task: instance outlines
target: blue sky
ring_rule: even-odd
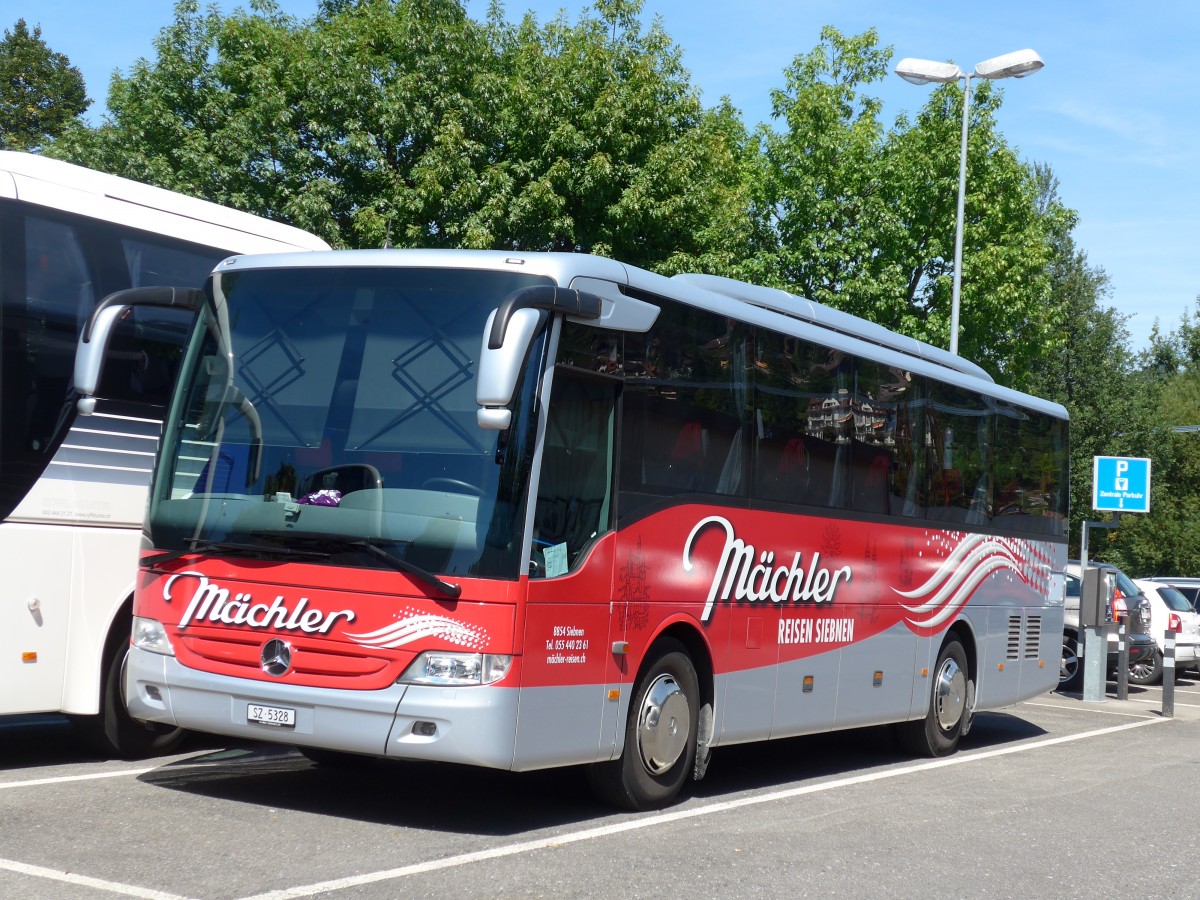
[[[894,47],[895,60],[907,56],[953,61],[967,70],[982,60],[1028,46],[1045,59],[1045,69],[1026,79],[1005,81],[999,127],[1024,160],[1048,163],[1059,179],[1062,200],[1081,214],[1075,238],[1093,266],[1103,267],[1112,282],[1111,304],[1127,316],[1134,349],[1144,346],[1156,317],[1166,331],[1174,328],[1200,292],[1200,92],[1196,89],[1193,61],[1200,39],[1200,4],[1187,0],[1134,4],[1124,0],[1012,0],[1001,3],[950,3],[925,0],[744,0],[734,4],[713,0],[645,0],[645,17],[660,16],[708,105],[727,95],[750,126],[770,119],[770,89],[783,86],[782,71],[796,55],[813,49],[826,23],[850,35],[875,26],[882,44]],[[10,28],[18,16],[42,27],[44,40],[80,68],[95,102],[93,121],[102,112],[112,71],[126,72],[138,57],[153,57],[153,38],[172,16],[171,0],[119,0],[98,16],[93,0],[57,0],[28,6],[20,0],[0,18],[1,27]],[[915,112],[926,101],[929,89],[912,86],[893,76],[875,90],[885,103],[885,124],[901,111]],[[587,3],[580,0],[507,0],[510,19],[532,9],[542,21],[564,8],[572,19]],[[316,0],[281,0],[283,10],[304,19],[316,10]],[[487,0],[468,0],[468,11],[483,18]],[[224,0],[217,5],[228,11],[241,4]]]

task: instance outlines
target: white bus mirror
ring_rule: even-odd
[[[502,345],[497,348],[490,348],[489,339],[498,311],[493,311],[489,317],[483,337],[477,376],[476,399],[478,404],[477,423],[482,430],[507,430],[511,424],[512,412],[510,406],[533,339],[540,327],[545,314],[539,310],[526,308],[512,312]]]
[[[599,319],[602,307],[601,298],[588,292],[545,285],[537,285],[513,291],[488,318],[482,343],[477,378],[477,423],[482,430],[506,430],[511,426],[512,415],[511,404],[533,340],[541,326],[546,314],[563,313],[574,318]]]

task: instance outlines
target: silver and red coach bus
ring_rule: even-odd
[[[353,754],[462,763],[513,770],[584,764],[599,795],[621,806],[644,809],[669,803],[718,746],[894,722],[904,746],[924,756],[951,753],[977,713],[1049,691],[1058,683],[1067,520],[1067,417],[1063,407],[998,386],[973,363],[783,292],[705,275],[665,278],[608,259],[568,254],[384,250],[228,259],[189,301],[198,312],[164,428],[148,509],[125,686],[130,714],[141,720],[294,745],[318,762]],[[79,365],[97,367],[106,327],[101,315]]]

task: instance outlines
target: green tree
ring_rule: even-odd
[[[1052,288],[1053,237],[1072,217],[1055,196],[1041,197],[1036,168],[1020,161],[999,130],[996,120],[1003,94],[985,80],[974,89],[968,133],[967,180],[964,214],[959,346],[962,355],[979,363],[1004,383],[1020,387],[1031,364],[1060,341],[1063,310]],[[890,137],[885,170],[888,174],[893,213],[888,234],[891,263],[903,274],[908,308],[900,329],[940,346],[948,345],[951,308],[963,92],[956,84],[937,88],[912,125],[901,119]]]
[[[156,58],[136,60],[128,76],[114,74],[110,87],[108,116],[98,129],[68,135],[47,149],[47,154],[297,225],[336,243],[339,237],[325,186],[317,177],[321,167],[312,161],[314,141],[305,127],[301,62],[308,54],[306,29],[293,18],[282,15],[273,0],[252,0],[252,10],[223,17],[214,7],[201,11],[197,0],[178,0],[172,21],[155,39]]]
[[[497,4],[483,24],[467,16],[459,0],[325,0],[309,23],[282,16],[272,0],[256,0],[251,11],[222,16],[214,9],[201,12],[196,0],[179,0],[173,23],[158,36],[155,61],[139,60],[129,77],[114,77],[105,125],[83,138],[61,142],[54,152],[122,174],[297,224],[345,247],[406,246],[590,251],[670,272],[689,267],[734,274],[750,239],[741,175],[752,148],[737,114],[726,104],[705,111],[680,62],[679,52],[657,24],[646,31],[638,24],[641,0],[603,0],[572,25],[562,16],[541,27],[531,16],[509,25]]]
[[[885,77],[891,49],[878,47],[875,30],[848,39],[831,27],[824,28],[820,44],[785,70],[786,87],[772,91],[773,114],[784,130],[762,125],[757,134],[762,152],[754,190],[754,212],[761,228],[776,239],[760,258],[764,280],[814,300],[860,314],[872,315],[891,328],[886,311],[870,307],[858,290],[877,246],[878,225],[890,217],[885,186],[879,179],[883,158],[883,130],[878,120],[881,102],[862,93],[864,87]]]
[[[489,182],[503,185],[494,198],[498,214],[490,226],[493,245],[535,249],[595,252],[666,272],[699,268],[731,275],[748,255],[750,233],[742,185],[747,156],[752,150],[739,117],[727,103],[705,111],[681,61],[680,51],[656,22],[644,31],[639,22],[642,0],[600,0],[573,25],[560,16],[542,27],[529,15],[516,26],[504,25],[495,6],[488,22],[500,54],[503,88],[497,108],[497,146],[505,148],[489,169]]]
[[[1112,289],[1105,271],[1092,265],[1072,237],[1075,215],[1055,216],[1047,241],[1052,253],[1047,275],[1063,338],[1043,347],[1031,362],[1025,386],[1034,393],[1065,405],[1071,416],[1071,513],[1070,538],[1073,555],[1078,555],[1082,521],[1098,516],[1091,510],[1093,457],[1099,455],[1148,456],[1163,438],[1155,416],[1156,385],[1145,377],[1131,348],[1124,316],[1106,303]],[[1090,555],[1129,567],[1132,574],[1140,574],[1141,567],[1122,546],[1135,522],[1127,516],[1119,532],[1093,532]],[[1057,181],[1047,166],[1035,167],[1040,209],[1062,209],[1057,196]]]
[[[1165,379],[1182,372],[1200,372],[1200,295],[1196,299],[1196,309],[1190,312],[1185,310],[1176,329],[1164,335],[1157,320],[1153,325],[1149,345],[1142,357],[1142,366]]]
[[[774,111],[784,130],[761,129],[762,165],[757,175],[754,210],[761,228],[775,236],[776,245],[760,258],[762,277],[769,282],[942,347],[948,345],[963,92],[956,84],[938,88],[913,122],[902,116],[887,133],[879,123],[880,102],[865,91],[887,75],[892,48],[879,46],[874,30],[850,38],[826,27],[820,45],[786,70],[787,87],[773,93]],[[1019,384],[1032,358],[1059,336],[1046,270],[1051,251],[1046,237],[1058,210],[1039,210],[1034,174],[1005,143],[994,119],[1002,96],[985,81],[974,92],[970,124],[959,352],[984,366],[1006,384]]]
[[[31,34],[24,19],[18,19],[12,30],[6,30],[0,44],[0,149],[30,151],[39,149],[46,141],[67,131],[87,109],[91,102],[87,97],[84,80],[78,68],[72,66],[65,55],[52,51],[42,38],[41,26],[35,26]]]
[[[1176,329],[1164,334],[1156,323],[1149,346],[1140,357],[1141,383],[1152,386],[1155,439],[1145,453],[1152,461],[1151,511],[1148,515],[1124,518],[1119,532],[1109,539],[1109,549],[1135,574],[1189,575],[1199,571],[1197,562],[1200,558],[1200,432],[1175,429],[1200,426],[1200,309],[1184,312]]]

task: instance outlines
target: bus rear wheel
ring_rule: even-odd
[[[942,757],[954,752],[962,735],[965,731],[971,714],[969,673],[965,649],[958,640],[951,638],[942,648],[939,654],[927,712],[924,718],[899,724],[896,731],[903,750],[917,756],[928,757]]]
[[[634,689],[627,718],[623,754],[616,761],[591,765],[588,770],[589,780],[594,792],[602,801],[622,809],[641,810],[663,807],[676,798],[694,764],[699,710],[699,689],[696,671],[684,647],[676,641],[667,639],[658,643]]]
[[[124,700],[124,664],[129,648],[129,625],[117,623],[106,644],[101,674],[100,711],[98,715],[72,717],[73,724],[83,743],[93,752],[105,758],[137,759],[169,753],[176,748],[183,739],[184,729],[172,725],[140,722],[129,715]]]

